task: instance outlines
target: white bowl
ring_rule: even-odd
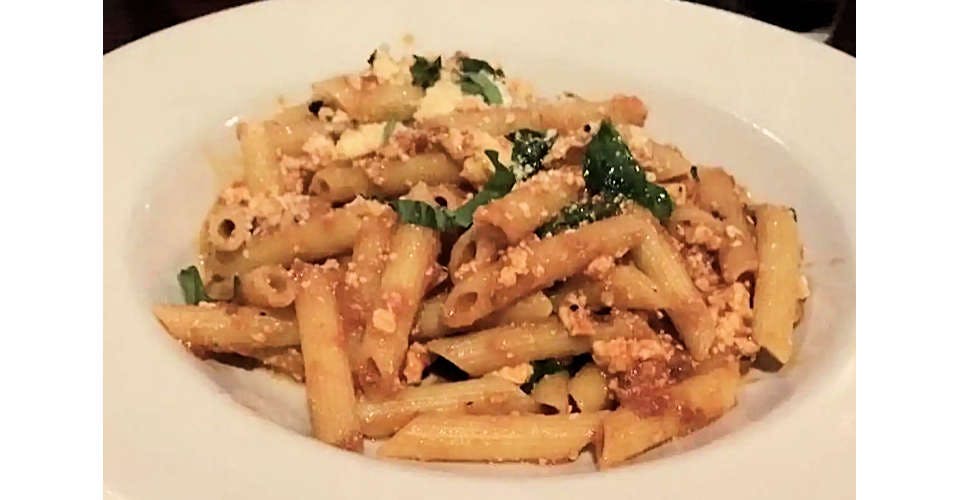
[[[720,11],[682,3],[610,1],[442,2],[382,2],[357,0],[333,3],[267,2],[218,13],[160,32],[106,55],[104,67],[105,135],[105,289],[104,378],[105,488],[119,498],[393,497],[455,496],[462,499],[502,496],[557,499],[611,494],[677,498],[808,498],[853,496],[854,467],[855,251],[855,63],[850,57],[789,32]],[[208,161],[233,147],[228,126],[236,114],[265,112],[277,96],[304,98],[312,80],[360,68],[370,51],[382,42],[396,42],[405,33],[414,34],[419,50],[448,53],[458,49],[501,62],[508,73],[529,79],[547,96],[567,89],[587,96],[622,92],[642,96],[651,110],[648,126],[657,137],[676,143],[694,162],[727,166],[757,199],[789,204],[798,211],[812,293],[799,333],[796,361],[774,376],[756,377],[741,393],[739,407],[708,428],[611,471],[595,472],[587,457],[564,466],[423,464],[383,461],[341,451],[308,438],[302,388],[264,374],[244,372],[195,360],[163,332],[150,313],[151,303],[180,300],[174,273],[192,261],[193,240],[220,181]]]

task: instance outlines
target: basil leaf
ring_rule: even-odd
[[[488,150],[484,152],[494,165],[494,174],[474,197],[455,210],[451,210],[415,200],[396,200],[390,202],[402,222],[424,226],[444,232],[459,228],[469,228],[473,222],[473,215],[477,208],[505,195],[510,192],[516,182],[516,178],[509,168],[499,162],[499,156],[496,151]]]
[[[609,195],[622,194],[647,208],[660,220],[666,219],[672,213],[673,203],[665,189],[653,183],[647,181],[643,173],[619,134],[608,120],[604,120],[595,135],[587,145],[584,152],[584,176],[588,190],[592,193],[605,193]]]
[[[474,211],[479,207],[504,196],[510,192],[517,180],[513,172],[507,167],[500,163],[498,152],[486,149],[485,154],[494,166],[494,174],[485,184],[481,191],[455,211],[455,217],[459,226],[464,228],[469,227],[472,223]]]
[[[461,89],[464,94],[475,95],[481,95],[487,104],[502,104],[502,97],[498,88],[489,77],[489,73],[483,72],[462,73],[461,85]]]
[[[191,266],[181,270],[178,274],[177,278],[184,296],[185,303],[191,305],[196,305],[202,301],[211,301],[211,298],[206,294],[203,282],[198,270],[195,266]]]
[[[543,159],[549,152],[556,138],[547,139],[545,133],[529,129],[521,129],[507,135],[507,138],[514,143],[511,158],[515,165],[519,166],[523,171],[530,171],[526,174],[528,175],[541,169],[543,165]]]
[[[425,89],[430,87],[436,83],[440,78],[441,60],[439,56],[432,62],[424,57],[414,55],[415,62],[410,66],[410,71],[413,78],[413,84]]]
[[[421,201],[413,200],[394,200],[389,202],[390,206],[396,211],[400,220],[405,223],[418,225],[430,228],[435,229],[441,232],[445,232],[450,230],[457,226],[454,215],[452,212],[442,207],[438,207]]]
[[[619,214],[621,209],[622,196],[611,197],[601,195],[585,202],[572,204],[562,209],[559,215],[536,230],[536,234],[542,238],[551,234],[557,234],[569,229],[573,229],[584,223],[589,223]]]
[[[478,73],[485,70],[488,73],[497,77],[503,78],[504,76],[502,69],[495,69],[487,62],[483,60],[466,57],[460,58],[460,68],[462,73]]]

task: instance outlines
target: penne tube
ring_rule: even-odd
[[[474,216],[474,223],[477,227],[478,236],[489,238],[497,242],[513,245],[529,235],[539,227],[559,214],[561,209],[573,203],[579,199],[585,184],[579,167],[570,166],[557,169],[542,171],[516,186],[505,196],[478,208]]]
[[[402,366],[413,326],[425,292],[430,270],[436,261],[439,250],[439,239],[436,231],[425,227],[409,224],[401,224],[393,234],[390,244],[390,254],[382,274],[379,293],[365,330],[361,349],[365,357],[371,360],[378,373],[377,383],[382,391],[392,392],[399,381],[398,377]]]
[[[666,293],[671,306],[666,310],[690,353],[697,360],[707,359],[716,334],[714,321],[700,293],[694,285],[684,266],[681,256],[668,239],[668,235],[648,211],[642,209],[639,213],[640,222],[638,231],[642,234],[642,241],[632,252],[634,261],[638,268],[651,278],[656,285]]]
[[[368,87],[364,82],[341,76],[313,84],[313,96],[327,103],[332,103],[344,111],[352,118],[362,123],[379,122],[390,120],[404,121],[412,118],[424,94],[423,89],[415,85],[382,84]]]
[[[332,210],[317,208],[312,209],[310,217],[301,223],[288,224],[274,231],[253,236],[247,243],[243,251],[230,253],[216,253],[211,255],[207,264],[213,274],[225,277],[248,271],[260,266],[270,264],[289,265],[297,258],[307,261],[313,261],[349,252],[356,239],[363,216],[389,209],[384,205],[373,202],[363,201]]]
[[[276,147],[270,141],[263,124],[259,123],[244,123],[239,124],[237,128],[237,134],[240,144],[244,168],[244,181],[252,194],[262,194],[279,193],[281,189],[281,175]]]
[[[219,251],[234,251],[240,249],[250,236],[252,228],[252,219],[248,209],[238,206],[217,206],[211,212],[207,220],[207,238],[213,248]]]
[[[458,382],[406,387],[388,400],[377,401],[360,401],[357,406],[357,414],[360,420],[363,435],[373,438],[382,438],[392,435],[418,415],[431,412],[449,411],[468,411],[479,414],[505,414],[515,411],[533,412],[536,408],[535,403],[514,384],[502,378],[492,376]]]
[[[332,132],[334,127],[311,116],[308,118],[297,121],[282,122],[273,120],[263,122],[264,132],[270,144],[275,150],[279,149],[282,154],[296,156],[304,154],[303,146],[313,134],[328,134]]]
[[[338,283],[338,299],[341,317],[347,336],[347,350],[351,363],[351,368],[361,381],[370,377],[366,372],[366,364],[361,347],[364,331],[369,320],[380,292],[381,277],[390,249],[390,243],[396,223],[396,214],[391,210],[386,210],[379,214],[366,217],[362,220],[359,233],[353,249],[351,259],[346,265],[343,280]]]
[[[753,303],[754,307],[753,339],[781,363],[787,363],[792,356],[793,346],[792,338],[794,323],[797,317],[801,294],[801,252],[797,225],[789,208],[767,205],[756,207],[758,245],[759,251],[759,266]]]
[[[621,408],[606,415],[603,420],[602,427],[603,440],[597,458],[598,465],[601,469],[619,464],[634,456],[642,453],[681,434],[682,428],[680,417],[672,413],[656,416],[642,418],[629,409]]]
[[[632,124],[642,126],[647,116],[647,108],[641,99],[630,96],[616,95],[608,101],[593,102],[577,99],[568,99],[538,106],[542,120],[541,125],[543,129],[555,129],[559,131],[570,131],[578,129],[589,123],[609,119],[614,123]]]
[[[495,136],[502,135],[524,128],[539,130],[555,129],[562,133],[579,129],[589,122],[597,122],[609,117],[614,123],[625,123],[639,125],[644,123],[647,113],[644,103],[636,97],[616,96],[610,100],[597,102],[573,99],[555,103],[547,102],[536,102],[525,108],[511,108],[493,107],[482,110],[456,112],[429,118],[422,121],[424,127],[470,128],[478,129]]]
[[[581,412],[586,413],[599,411],[608,407],[610,402],[607,384],[604,374],[594,363],[588,363],[579,370],[569,382],[568,388],[569,394]]]
[[[472,226],[457,239],[451,250],[449,265],[451,281],[457,283],[465,279],[482,267],[489,265],[494,259],[499,248],[498,243],[492,239],[479,237],[476,226]]]
[[[693,431],[718,418],[735,405],[740,379],[738,363],[730,361],[720,361],[716,363],[709,362],[698,367],[696,374],[666,389],[666,397],[674,403],[668,406],[663,414],[644,417],[639,416],[626,405],[606,415],[603,421],[603,438],[598,458],[599,467],[604,468],[619,464],[660,444],[682,434]]]
[[[504,309],[479,320],[468,328],[490,328],[501,325],[531,322],[548,319],[553,312],[553,304],[543,292],[537,292]],[[450,328],[443,323],[443,303],[447,297],[444,292],[424,301],[414,333],[414,339],[429,339],[443,337],[463,330]]]
[[[621,312],[612,314],[604,321],[598,321],[595,325],[595,335],[571,336],[559,320],[554,317],[547,320],[531,323],[507,325],[453,337],[437,339],[425,343],[428,350],[448,360],[472,376],[478,376],[504,367],[541,359],[565,357],[590,352],[594,341],[621,337],[636,338],[653,338],[657,335],[642,318],[632,314]]]
[[[349,201],[359,196],[370,197],[378,194],[378,191],[363,169],[354,166],[348,161],[341,161],[321,168],[314,173],[308,189],[309,193],[332,203],[339,203]]]
[[[570,380],[569,374],[565,371],[545,375],[534,387],[531,392],[531,397],[538,403],[554,409],[561,414],[566,414],[570,412],[569,397],[569,391],[568,387]]]
[[[298,275],[300,286],[295,305],[304,363],[305,382],[313,436],[325,442],[350,450],[362,450],[363,444],[359,421],[354,410],[356,401],[350,367],[344,347],[345,342],[344,333],[340,323],[335,291],[336,285],[335,277],[318,266],[306,264],[295,266],[294,272]]]
[[[315,173],[309,188],[310,193],[333,203],[349,201],[359,196],[395,197],[407,193],[411,187],[422,182],[429,185],[452,184],[459,181],[460,167],[444,153],[423,153],[404,160],[391,160],[371,166],[366,169],[354,166],[348,162],[341,162],[322,168]]]
[[[293,316],[288,310],[269,310],[255,307],[205,303],[201,305],[156,305],[153,309],[154,314],[171,336],[185,344],[189,348],[217,352],[233,352],[244,354],[263,348],[295,346],[299,343],[299,333]]]
[[[509,416],[429,414],[419,416],[405,426],[381,447],[378,454],[382,457],[403,458],[427,461],[482,461],[487,462],[520,461],[560,462],[576,459],[584,447],[599,436],[602,413],[568,415],[527,415]]]
[[[721,233],[726,235],[732,240],[720,249],[718,256],[722,276],[726,282],[731,283],[748,273],[756,273],[758,266],[758,257],[754,226],[747,219],[744,205],[737,193],[734,179],[721,168],[709,167],[700,167],[698,171],[697,195],[700,205],[706,210],[716,211],[726,225]]]
[[[630,247],[637,245],[644,238],[640,230],[647,220],[634,211],[584,225],[577,229],[512,247],[495,263],[478,270],[468,278],[455,284],[445,304],[445,323],[453,327],[465,326],[528,295],[582,271],[597,257],[620,254]]]
[[[254,306],[263,307],[281,308],[286,307],[293,303],[296,295],[296,287],[290,274],[286,269],[279,265],[273,264],[258,267],[242,275],[240,279],[240,294],[246,303]]]
[[[669,304],[667,296],[650,277],[632,265],[621,265],[613,268],[607,275],[600,279],[593,278],[585,275],[574,276],[565,282],[555,294],[556,300],[562,300],[571,294],[581,295],[585,298],[587,307],[591,308],[612,307],[621,309],[645,310],[652,311],[666,308]]]

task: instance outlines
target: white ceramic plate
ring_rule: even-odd
[[[615,495],[619,498],[852,498],[854,486],[855,230],[855,64],[852,58],[802,37],[744,18],[690,4],[640,1],[398,2],[353,1],[324,3],[276,2],[260,3],[198,19],[151,36],[106,55],[104,67],[105,135],[105,318],[104,349],[105,489],[117,498],[374,498],[579,498]],[[596,474],[586,460],[565,466],[506,465],[429,465],[383,461],[343,452],[307,438],[302,389],[267,376],[223,368],[195,360],[164,334],[149,312],[152,302],[179,300],[174,273],[190,261],[193,237],[218,183],[207,159],[230,145],[227,123],[234,115],[266,110],[276,96],[304,97],[311,80],[359,68],[373,47],[395,41],[408,32],[423,51],[451,52],[458,49],[501,62],[509,73],[530,79],[547,96],[565,90],[598,96],[617,91],[641,95],[651,110],[648,126],[658,136],[678,144],[695,163],[727,165],[758,199],[792,204],[799,213],[812,291],[795,362],[776,376],[758,378],[743,390],[738,408],[706,430],[659,449],[628,466]]]

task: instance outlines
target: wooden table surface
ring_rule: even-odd
[[[736,12],[796,31],[803,32],[834,25],[833,33],[827,43],[854,56],[856,43],[855,28],[855,0],[697,0],[696,2]],[[207,14],[242,4],[251,3],[251,0],[104,0],[104,28],[103,49],[105,53],[124,44],[170,26]]]

